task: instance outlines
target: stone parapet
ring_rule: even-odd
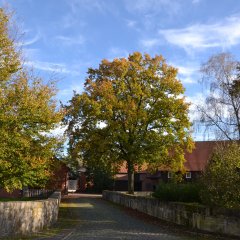
[[[156,198],[150,197],[139,196],[131,195],[125,193],[109,191],[103,191],[103,198],[110,201],[124,206],[129,208],[134,209],[160,219],[180,225],[182,225],[198,230],[227,235],[232,236],[236,236],[240,237],[240,210],[236,211],[227,210],[227,209],[210,208],[202,205],[198,205],[183,203],[167,202],[163,202]]]
[[[50,226],[57,221],[58,217],[59,206],[61,199],[61,192],[54,192],[49,198],[44,200],[24,201],[18,201],[0,202],[0,237],[4,236],[17,235],[26,235],[37,232],[41,230],[46,227]]]

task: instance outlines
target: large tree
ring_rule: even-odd
[[[75,93],[67,108],[67,114],[65,119],[68,124],[67,132],[69,137],[69,151],[73,158],[82,157],[85,162],[93,164],[96,161],[102,161],[112,167],[116,167],[126,162],[128,170],[128,189],[129,193],[134,193],[134,176],[135,166],[140,166],[144,163],[148,164],[152,167],[166,166],[170,167],[174,170],[179,170],[183,169],[184,156],[184,149],[190,150],[192,146],[192,142],[189,132],[190,124],[188,116],[188,105],[183,97],[184,89],[181,83],[176,77],[178,71],[174,67],[167,65],[162,56],[156,56],[152,58],[148,54],[143,55],[136,51],[127,58],[114,59],[113,61],[103,60],[97,69],[88,69],[88,76],[85,83],[85,91],[81,94]]]
[[[51,174],[52,159],[55,155],[55,151],[59,146],[59,141],[49,133],[60,121],[62,117],[62,112],[56,109],[56,103],[53,99],[55,92],[55,88],[53,83],[46,84],[39,78],[34,76],[26,70],[21,62],[21,58],[20,54],[16,49],[16,45],[9,33],[9,17],[0,7],[0,147],[0,186],[9,191],[16,189],[20,189],[25,186],[44,186]]]
[[[235,60],[231,54],[227,53],[223,53],[211,56],[208,61],[202,65],[201,69],[202,75],[202,82],[207,89],[206,98],[204,104],[199,105],[198,109],[200,112],[200,119],[202,123],[204,123],[207,128],[213,130],[216,135],[215,137],[218,139],[237,140],[236,139],[240,140],[240,106],[239,63]]]

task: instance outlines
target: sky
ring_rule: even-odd
[[[178,77],[182,82],[186,90],[185,94],[188,100],[193,103],[192,110],[196,104],[202,100],[202,88],[199,83],[201,77],[199,71],[201,64],[207,61],[210,56],[223,52],[231,52],[236,59],[240,59],[240,1],[231,0],[122,0],[0,0],[0,6],[8,5],[10,9],[15,11],[15,18],[19,27],[24,34],[21,39],[23,48],[23,53],[26,66],[33,67],[39,75],[46,79],[54,77],[59,79],[57,84],[58,90],[57,99],[65,103],[71,99],[74,90],[80,93],[83,89],[83,84],[87,75],[88,67],[97,67],[102,59],[112,59],[120,57],[127,57],[131,52],[138,51],[144,53],[148,53],[153,56],[162,54],[168,64],[178,68],[179,72]],[[198,140],[202,137],[195,130],[193,137]],[[191,113],[191,120],[195,115]]]

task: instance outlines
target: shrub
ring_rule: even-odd
[[[235,142],[225,145],[218,146],[213,154],[211,159],[202,177],[202,182],[203,188],[200,193],[200,196],[204,204],[212,206],[217,206],[229,208],[240,208],[240,186],[239,188],[240,180],[240,144],[234,143]]]
[[[157,188],[153,196],[158,198],[163,201],[167,201],[184,202],[200,202],[200,198],[199,194],[200,190],[200,184],[190,183],[185,184],[181,183],[161,183]]]

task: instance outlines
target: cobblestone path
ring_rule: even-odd
[[[155,219],[134,211],[126,209],[120,206],[113,204],[101,199],[101,196],[93,195],[83,195],[80,194],[76,195],[70,195],[64,198],[61,203],[59,219],[57,224],[50,235],[36,238],[39,240],[61,240],[59,239],[68,240],[120,240],[124,239],[133,240],[139,239],[140,240],[205,240],[221,239],[211,236],[194,234],[176,226],[167,224]],[[57,230],[54,234],[54,229]]]

